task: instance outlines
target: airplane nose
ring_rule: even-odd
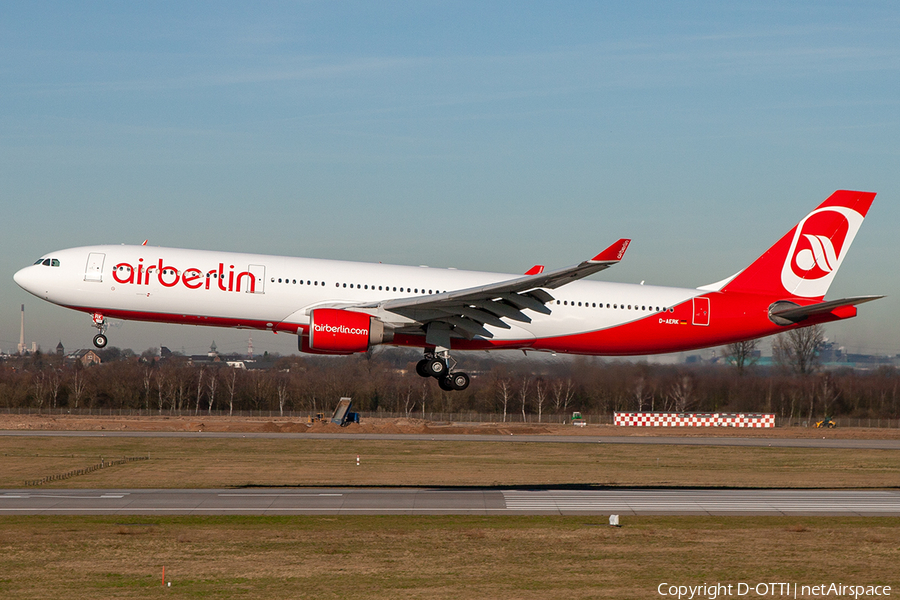
[[[14,275],[14,281],[23,289],[31,293],[35,293],[35,287],[37,283],[37,280],[34,266],[30,266],[19,270]]]

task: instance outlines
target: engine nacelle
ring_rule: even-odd
[[[390,330],[385,336],[384,323],[368,314],[346,310],[321,308],[312,310],[310,317],[309,335],[300,337],[299,349],[304,352],[328,354],[349,354],[367,351],[371,346],[387,342],[392,338]]]

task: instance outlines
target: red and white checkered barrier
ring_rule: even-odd
[[[616,412],[614,423],[619,426],[656,427],[727,427],[750,428],[775,428],[775,414],[764,413],[674,413],[652,412]]]

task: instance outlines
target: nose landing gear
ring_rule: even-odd
[[[103,315],[99,313],[92,313],[93,326],[98,329],[99,333],[93,337],[93,344],[99,349],[105,348],[107,346],[108,342],[105,332],[108,326]]]
[[[467,388],[470,382],[469,376],[463,372],[451,372],[457,363],[450,357],[449,350],[441,348],[436,348],[433,352],[426,351],[424,358],[417,363],[416,368],[417,373],[423,377],[433,377],[438,379],[439,387],[446,391],[461,391]]]

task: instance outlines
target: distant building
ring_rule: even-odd
[[[67,360],[80,361],[85,368],[102,362],[100,358],[93,350],[87,349],[81,349],[67,356]]]
[[[60,356],[64,356],[65,354],[64,346],[63,345],[60,340],[56,348],[56,354]]]
[[[206,365],[223,362],[219,354],[218,354],[215,342],[213,340],[209,352],[205,355],[193,355],[188,358],[191,365]]]

